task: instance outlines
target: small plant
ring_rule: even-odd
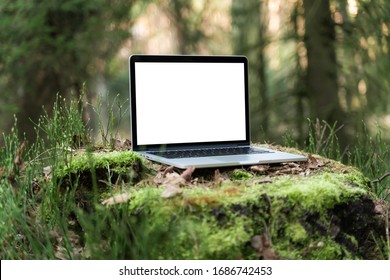
[[[307,150],[309,153],[318,154],[325,156],[329,158],[341,158],[340,147],[338,139],[337,134],[344,126],[337,126],[337,122],[331,125],[324,121],[320,122],[317,118],[315,123],[312,123],[309,119],[309,142],[305,145]]]
[[[98,99],[97,106],[95,107],[91,105],[93,109],[97,115],[99,132],[101,136],[103,145],[110,145],[113,139],[117,139],[117,132],[114,132],[115,128],[119,126],[123,119],[124,115],[126,115],[127,109],[124,109],[124,104],[128,104],[128,100],[121,102],[118,94],[114,98],[112,103],[108,97],[104,97],[100,95]]]
[[[389,212],[390,199],[390,185],[388,184],[390,176],[390,143],[383,138],[381,129],[378,125],[373,137],[367,127],[363,122],[361,131],[355,137],[343,153],[341,153],[339,142],[337,134],[343,126],[337,127],[337,124],[330,125],[323,121],[322,123],[317,119],[315,123],[309,120],[309,141],[305,145],[307,152],[317,154],[343,162],[346,164],[354,166],[361,170],[364,175],[371,179],[372,192],[377,198],[379,202],[384,204],[387,210],[383,213],[386,223],[386,239],[387,252],[384,253],[390,258]],[[298,147],[297,143],[288,134],[285,138],[285,144],[289,146]]]

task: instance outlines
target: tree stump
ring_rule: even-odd
[[[231,168],[188,170],[184,171],[157,164],[142,159],[130,151],[101,151],[88,155],[76,155],[56,176],[60,178],[63,186],[77,185],[81,194],[79,199],[88,200],[87,191],[91,189],[92,181],[94,175],[99,186],[99,204],[103,204],[106,212],[123,205],[131,228],[132,235],[129,239],[138,240],[138,246],[148,246],[148,258],[161,259],[379,259],[384,257],[383,252],[385,244],[385,224],[380,205],[374,200],[370,190],[370,181],[358,170],[335,161],[317,156],[308,155],[308,162],[263,165]],[[289,149],[289,152],[304,154],[299,151]]]

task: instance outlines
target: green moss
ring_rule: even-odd
[[[150,234],[164,236],[164,240],[158,241],[159,258],[221,259],[250,258],[257,258],[254,249],[249,246],[251,237],[267,230],[271,233],[272,242],[282,258],[335,259],[350,257],[340,245],[331,238],[325,239],[315,232],[308,233],[302,223],[301,218],[310,213],[321,213],[320,219],[325,224],[329,223],[326,213],[336,205],[357,200],[368,192],[359,186],[361,182],[354,182],[361,177],[356,174],[335,174],[325,173],[306,177],[286,176],[274,178],[272,183],[258,185],[240,181],[225,183],[218,187],[194,186],[190,188],[183,188],[182,194],[170,199],[161,198],[162,189],[154,186],[144,186],[138,189],[132,189],[129,207],[130,213],[144,213],[149,224]],[[318,246],[309,245],[316,241]],[[238,174],[243,174],[241,169]]]
[[[305,229],[299,222],[294,222],[296,223],[289,223],[286,227],[285,233],[286,237],[290,239],[292,242],[297,243],[301,243],[307,240],[308,236],[309,237]]]
[[[274,182],[274,183],[265,185],[264,190],[269,196],[282,197],[287,197],[293,206],[297,204],[308,210],[321,212],[331,208],[337,204],[356,199],[362,195],[368,193],[365,189],[351,185],[351,175],[327,173],[317,175],[308,177],[299,177],[285,176]]]
[[[255,259],[264,257],[251,246],[251,237],[266,234],[280,258],[295,259],[330,259],[355,258],[345,244],[338,243],[329,231],[332,224],[329,212],[336,206],[358,201],[369,193],[367,180],[357,169],[344,167],[336,162],[329,162],[325,168],[311,171],[308,176],[271,174],[265,182],[262,177],[242,169],[237,169],[228,173],[232,181],[226,180],[220,184],[212,183],[192,183],[182,188],[182,193],[168,199],[160,197],[165,188],[144,182],[136,187],[133,183],[121,188],[121,192],[126,191],[131,195],[126,210],[131,222],[132,240],[135,240],[137,248],[148,248],[143,257],[159,259]],[[56,172],[57,176],[66,176],[89,171],[91,167],[121,174],[127,173],[131,170],[139,170],[137,166],[143,166],[141,159],[131,152],[112,152],[106,153],[81,154],[73,157]],[[344,239],[356,240],[353,236],[343,233]],[[316,217],[314,223],[308,217]],[[110,195],[116,191],[109,188]]]
[[[242,180],[249,179],[253,177],[253,174],[250,173],[242,169],[236,169],[232,172],[231,177],[231,179],[234,180]]]
[[[312,248],[309,247],[307,251],[309,252],[305,256],[306,259],[319,260],[330,260],[341,259],[343,256],[343,252],[339,244],[337,244],[334,240],[327,238],[317,242],[316,244],[312,244]]]
[[[74,155],[70,155],[67,160],[67,163],[58,166],[56,170],[56,176],[61,177],[73,173],[78,173],[86,171],[91,169],[91,167],[96,169],[101,168],[113,171],[114,172],[122,173],[127,172],[129,167],[137,165],[143,162],[141,159],[136,153],[129,151],[114,151],[110,152],[106,152],[82,153]]]

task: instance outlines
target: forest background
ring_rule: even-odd
[[[34,123],[38,123],[39,116],[46,112],[50,115],[57,95],[83,100],[86,123],[97,133],[97,115],[90,105],[103,104],[99,117],[107,123],[111,114],[117,115],[115,124],[121,138],[130,138],[127,58],[134,53],[224,55],[246,55],[249,59],[252,138],[255,142],[283,143],[286,137],[302,146],[307,143],[310,127],[321,134],[327,123],[330,131],[336,132],[344,154],[356,141],[356,135],[370,138],[380,131],[383,141],[390,141],[390,74],[389,36],[390,2],[383,0],[370,1],[366,0],[211,0],[102,0],[88,1],[78,0],[56,1],[21,0],[1,0],[0,8],[0,130],[6,134],[10,132],[16,117],[19,134],[33,142],[36,136]]]

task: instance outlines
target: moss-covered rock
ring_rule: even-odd
[[[140,177],[142,176],[143,168],[143,163],[140,157],[136,153],[129,151],[102,151],[98,152],[83,152],[75,154],[69,154],[66,161],[57,168],[55,172],[55,177],[64,177],[73,174],[80,174],[84,172],[90,172],[91,169],[98,170],[102,169],[109,173],[113,173],[119,175],[129,175],[131,170],[134,173],[133,176]]]
[[[374,205],[368,198],[368,191],[352,179],[362,177],[356,170],[356,174],[334,174],[326,173],[306,177],[282,176],[271,183],[260,184],[240,182],[230,182],[217,187],[206,188],[202,185],[183,189],[182,195],[169,199],[161,198],[162,189],[147,185],[130,191],[129,214],[143,212],[142,218],[147,219],[150,226],[149,234],[158,235],[164,232],[164,240],[152,246],[157,258],[232,259],[242,258],[246,259],[267,258],[266,252],[252,248],[251,239],[255,236],[263,234],[276,252],[275,258],[300,259],[325,259],[370,258],[377,248],[373,237],[380,239],[380,222],[374,219]],[[346,215],[336,210],[350,208],[350,213]],[[360,225],[359,232],[353,229]]]
[[[255,168],[250,167],[221,169],[217,178],[215,170],[207,169],[196,171],[192,177],[192,181],[180,186],[182,190],[168,199],[163,196],[164,184],[154,178],[165,176],[161,166],[142,161],[137,155],[127,151],[101,154],[86,154],[75,156],[63,169],[57,171],[56,176],[68,185],[70,180],[78,180],[84,188],[93,177],[92,172],[101,174],[113,172],[130,178],[124,187],[111,189],[107,187],[100,192],[100,200],[119,192],[128,194],[126,212],[132,232],[131,240],[145,240],[149,257],[157,259],[328,259],[360,259],[379,258],[384,230],[383,222],[374,211],[374,204],[370,195],[369,182],[360,171],[331,160],[315,157],[320,163],[303,163],[277,164]],[[110,211],[116,204],[103,211]]]
[[[140,156],[130,151],[121,151],[103,150],[101,151],[89,152],[85,151],[67,155],[65,162],[60,163],[51,173],[57,183],[61,192],[74,195],[77,205],[83,208],[90,208],[94,201],[98,200],[104,193],[115,191],[117,187],[122,184],[132,184],[142,179],[149,170]]]

